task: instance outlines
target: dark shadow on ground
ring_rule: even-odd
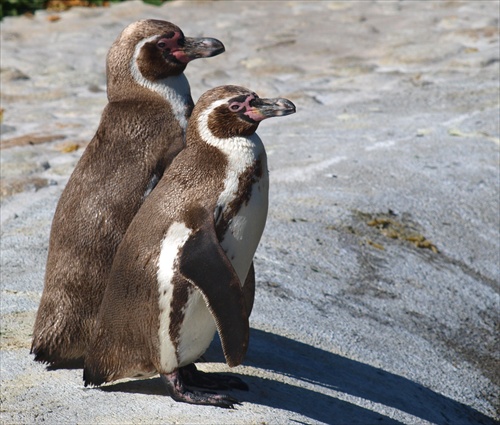
[[[293,378],[400,410],[421,419],[439,425],[474,425],[478,424],[491,425],[499,423],[470,407],[428,389],[408,379],[382,370],[273,333],[252,329],[249,349],[244,363],[249,366],[270,370]],[[381,414],[312,390],[253,376],[245,376],[244,380],[251,387],[249,392],[233,392],[234,396],[244,402],[260,404],[297,413],[313,420],[331,424],[399,424],[401,423]],[[105,391],[113,391],[155,394],[167,394],[159,378],[145,380],[129,381],[101,387]],[[208,361],[224,361],[217,338],[205,355]]]
[[[370,425],[368,424],[402,425],[402,423],[380,414],[347,402],[313,391],[279,382],[252,376],[243,376],[244,381],[250,386],[250,392],[234,391],[229,392],[232,396],[244,403],[248,402],[256,404],[266,405],[305,416],[312,420],[329,424]],[[166,395],[166,390],[160,378],[150,378],[152,379],[138,380],[118,383],[101,387],[100,390],[112,392],[121,392],[160,395]],[[300,424],[305,422],[293,421]],[[226,375],[236,375],[230,373]]]

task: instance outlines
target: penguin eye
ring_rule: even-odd
[[[162,50],[167,48],[171,42],[171,41],[168,36],[162,36],[157,42],[157,47]]]
[[[242,109],[242,105],[238,103],[232,103],[229,107],[231,111],[236,112]]]

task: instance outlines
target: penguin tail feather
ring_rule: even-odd
[[[39,362],[45,364],[51,365],[57,362],[57,356],[54,356],[50,354],[50,350],[45,349],[40,345],[42,344],[36,345],[34,340],[33,342],[29,353],[35,355],[34,361]]]
[[[73,358],[66,358],[62,356],[58,355],[51,354],[48,350],[44,350],[43,348],[32,347],[29,353],[35,355],[34,361],[39,362],[46,365],[48,370],[64,369],[79,369],[83,367],[83,357]]]
[[[84,386],[86,387],[90,386],[91,387],[96,387],[100,386],[106,382],[106,377],[102,374],[98,373],[94,373],[87,367],[85,367],[83,371],[83,376]]]

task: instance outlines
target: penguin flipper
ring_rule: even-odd
[[[230,367],[238,366],[242,362],[247,350],[249,337],[249,326],[248,315],[244,296],[240,281],[230,261],[223,250],[217,237],[213,220],[207,212],[203,211],[203,218],[200,224],[190,236],[183,247],[179,262],[179,271],[186,279],[200,290],[204,297],[208,307],[214,317],[227,363]]]
[[[244,298],[248,316],[250,316],[253,308],[255,293],[255,275],[254,264],[252,260],[251,265],[244,284],[243,289]]]

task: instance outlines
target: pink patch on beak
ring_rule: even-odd
[[[249,116],[248,117],[257,122],[261,121],[267,117],[258,111],[259,110],[252,109],[248,111],[243,115]]]
[[[250,102],[256,98],[255,95],[249,95],[246,99],[241,105],[245,107],[246,111],[244,114],[253,120],[257,122],[262,120],[266,118],[261,112],[256,109],[252,107],[251,108]]]
[[[186,55],[182,50],[175,50],[177,51],[172,51],[171,54],[178,60],[182,63],[184,63],[186,64],[191,61],[191,58]]]
[[[182,63],[187,63],[192,59],[188,55],[187,56],[179,45],[177,41],[181,38],[181,34],[179,32],[175,32],[173,37],[167,39],[165,38],[161,40],[165,43],[169,50],[169,53]]]

